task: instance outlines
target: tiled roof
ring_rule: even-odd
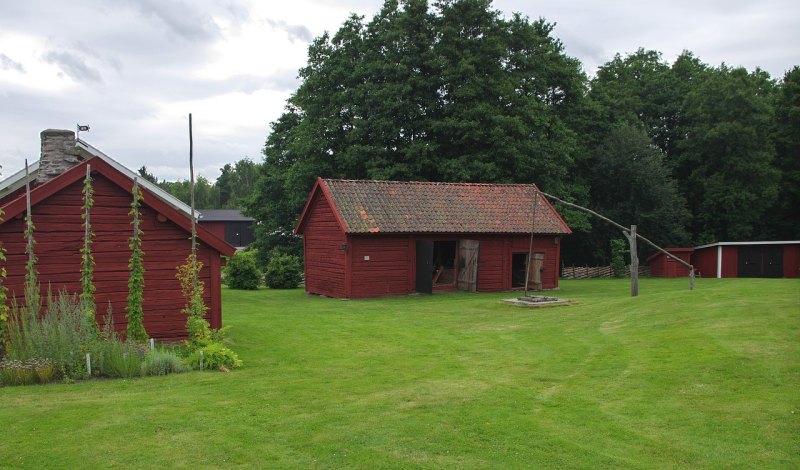
[[[330,196],[348,233],[430,233],[434,232],[457,233],[530,233],[532,225],[533,200],[536,185],[510,184],[439,183],[325,179],[318,182]],[[535,233],[563,234],[572,232],[549,202],[539,193],[536,209]]]

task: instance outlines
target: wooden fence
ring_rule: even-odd
[[[580,279],[603,278],[608,278],[613,277],[613,271],[611,266],[584,267],[568,266],[562,266],[561,273],[561,279]],[[645,277],[650,276],[650,266],[639,266],[639,277]]]

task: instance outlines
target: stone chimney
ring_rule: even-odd
[[[60,175],[66,171],[84,160],[84,154],[76,145],[75,132],[68,130],[48,129],[41,132],[41,151],[40,162],[37,180],[38,183],[43,183]]]

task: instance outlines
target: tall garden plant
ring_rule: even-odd
[[[143,342],[147,341],[148,335],[143,324],[143,298],[144,280],[143,251],[141,247],[141,237],[143,233],[140,227],[140,209],[142,194],[138,184],[138,178],[134,178],[134,183],[132,191],[133,197],[129,214],[132,218],[133,230],[132,236],[129,240],[129,247],[131,251],[129,265],[129,272],[127,314],[127,337],[131,340]]]
[[[84,180],[82,214],[84,230],[84,244],[80,251],[82,256],[81,273],[81,284],[82,290],[80,296],[80,302],[83,313],[87,316],[89,323],[96,334],[100,334],[96,318],[96,305],[94,296],[95,288],[93,281],[93,274],[95,263],[91,250],[92,240],[94,234],[91,229],[90,211],[94,203],[91,173],[91,166],[87,164],[86,171],[86,176]]]

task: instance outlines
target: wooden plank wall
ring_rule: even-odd
[[[329,203],[319,191],[309,209],[303,235],[304,239],[305,288],[307,292],[335,297],[347,297],[346,284],[346,254],[342,247],[347,242]]]
[[[145,328],[150,335],[158,339],[173,340],[185,338],[186,316],[180,313],[183,303],[179,283],[175,277],[176,269],[190,253],[189,233],[157,214],[152,208],[146,206],[141,209],[142,247],[144,252],[145,284],[143,309]],[[109,303],[117,330],[124,331],[126,327],[125,311],[127,304],[128,261],[130,256],[127,239],[133,234],[129,215],[131,195],[100,175],[94,175],[95,204],[91,214],[94,236],[92,250],[96,263],[94,277],[99,324],[103,324]],[[73,293],[80,293],[81,248],[84,234],[81,216],[82,182],[79,181],[32,207],[35,232],[37,263],[44,298],[49,287],[54,292],[62,290]],[[0,225],[0,236],[7,251],[7,285],[17,298],[22,298],[24,281],[24,267],[26,262],[23,218],[17,218]],[[213,287],[220,288],[212,282],[212,264],[219,266],[219,253],[200,243],[198,257],[205,264],[200,276],[206,286],[205,299],[207,305],[220,309],[218,298],[212,303]],[[209,311],[207,318],[215,327],[219,327],[219,311]]]

